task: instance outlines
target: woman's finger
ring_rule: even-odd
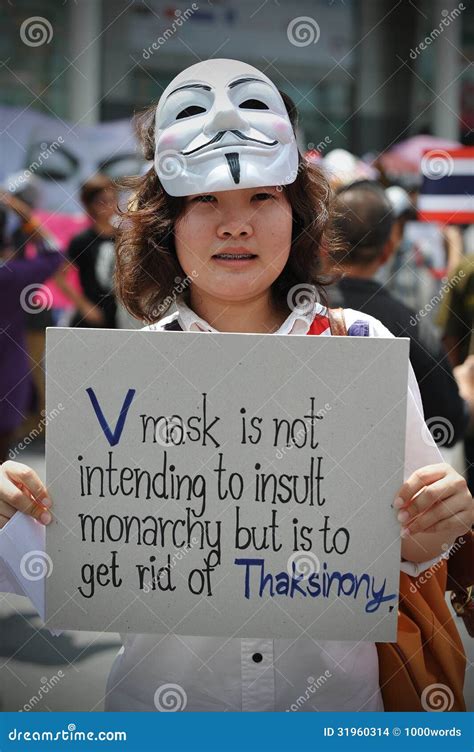
[[[413,535],[419,532],[425,532],[434,525],[454,517],[453,524],[456,524],[456,516],[466,512],[466,505],[463,496],[455,496],[441,501],[419,515],[407,525],[409,534]],[[463,521],[460,517],[459,522]]]
[[[438,522],[429,528],[423,531],[423,533],[438,534],[444,532],[452,538],[457,538],[470,530],[472,526],[472,516],[470,511],[466,510],[460,513]]]
[[[406,527],[416,517],[425,512],[436,504],[451,497],[464,493],[467,487],[465,480],[460,475],[453,473],[436,481],[425,487],[410,501],[409,505],[402,508],[398,513],[397,518],[400,523]]]
[[[405,482],[400,489],[398,495],[392,506],[397,510],[406,509],[412,502],[414,496],[427,486],[445,478],[453,472],[452,468],[446,463],[440,463],[438,464],[425,466],[415,471]],[[419,503],[418,497],[416,502]]]
[[[35,501],[31,494],[22,490],[16,484],[12,482],[6,474],[0,477],[0,497],[3,502],[13,508],[14,511],[21,511],[37,519],[46,524],[51,520],[51,514],[43,504]]]
[[[45,502],[47,506],[49,501],[46,488],[37,474],[32,468],[22,463],[9,460],[0,465],[2,470],[14,484],[20,487],[22,491],[26,491],[24,487],[32,494],[36,501]]]

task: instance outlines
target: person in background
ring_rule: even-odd
[[[472,352],[461,365],[454,367],[453,372],[458,383],[459,389],[461,394],[468,404],[470,412],[470,422],[468,428],[470,430],[474,430],[474,352]]]
[[[463,250],[462,234],[457,226],[446,226],[440,229],[430,223],[418,222],[415,200],[409,193],[400,186],[395,185],[386,189],[386,195],[391,204],[394,222],[393,230],[394,252],[391,258],[378,273],[377,278],[393,296],[406,305],[418,311],[429,304],[429,311],[434,310],[433,300],[436,300],[446,276],[450,275],[461,259]],[[437,239],[440,244],[439,254],[444,258],[436,264],[434,260],[426,251]]]
[[[433,327],[426,319],[393,297],[383,285],[374,278],[378,271],[389,261],[400,239],[400,225],[393,220],[392,206],[383,188],[376,182],[363,180],[344,187],[338,193],[335,209],[336,214],[335,227],[346,248],[344,254],[336,260],[344,275],[335,286],[327,288],[330,305],[347,307],[366,312],[378,319],[397,337],[410,337],[410,358],[420,389],[426,422],[438,444],[442,446],[450,447],[463,437],[469,418],[469,411],[467,405],[460,395],[445,351]]]
[[[32,297],[24,313],[25,346],[28,356],[35,397],[34,410],[31,409],[21,427],[23,435],[33,434],[38,443],[44,439],[41,419],[45,409],[45,383],[43,366],[46,341],[46,328],[54,325],[53,299],[48,284],[51,280],[44,280],[41,291]],[[37,212],[42,196],[41,180],[32,173],[26,175],[23,171],[9,175],[5,182],[9,194],[23,205],[23,210],[30,218],[29,223],[42,224]],[[9,241],[9,245],[15,252],[15,259],[33,259],[38,253],[34,243],[30,242],[30,232],[21,215],[16,211],[9,211],[6,231]],[[61,250],[56,238],[43,227],[43,231],[47,232],[50,244],[57,250]]]
[[[472,364],[472,358],[474,354],[474,254],[466,256],[453,273],[448,283],[449,291],[443,301],[439,316],[439,322],[443,329],[443,341],[448,351],[452,367],[459,367],[467,363]],[[470,491],[474,493],[474,417],[465,438],[464,445],[468,484]],[[471,373],[471,368],[465,368],[459,373]],[[467,389],[468,382],[463,378],[463,385]]]
[[[67,258],[78,268],[82,294],[68,286],[63,276],[59,284],[62,290],[76,306],[76,313],[71,322],[72,327],[97,327],[116,328],[117,307],[113,287],[113,277],[115,254],[114,246],[116,230],[112,222],[117,210],[117,190],[112,180],[104,175],[99,174],[84,182],[80,192],[81,203],[92,221],[92,226],[73,238],[67,252]]]
[[[443,301],[438,320],[443,329],[443,341],[450,355],[450,359],[453,366],[458,366],[465,362],[468,356],[474,354],[474,255],[470,254],[465,256],[453,272],[448,282],[449,292]]]
[[[386,189],[386,196],[390,202],[392,210],[392,234],[393,252],[384,264],[377,271],[375,277],[393,296],[410,307],[416,308],[419,297],[418,290],[420,284],[425,285],[422,279],[415,274],[415,261],[412,246],[404,237],[404,233],[407,222],[416,220],[416,210],[407,191],[401,187],[395,185]]]
[[[440,313],[440,322],[444,323],[444,342],[448,350],[460,390],[470,407],[470,422],[464,440],[464,450],[467,482],[470,493],[474,494],[474,255],[468,254],[454,272],[449,281],[449,293],[443,301],[443,307]],[[462,577],[452,576],[454,586],[451,595],[451,602],[457,615],[462,618],[470,636],[474,638],[474,582],[464,581]],[[466,562],[462,561],[461,572],[465,571]],[[466,555],[472,554],[472,548],[466,550]],[[459,550],[460,557],[464,549],[461,546]]]
[[[16,432],[37,402],[26,345],[26,327],[27,313],[34,309],[34,296],[41,292],[41,284],[54,275],[64,264],[64,258],[60,252],[53,249],[50,241],[38,223],[33,220],[28,205],[8,193],[0,194],[0,401],[0,463],[5,461]],[[35,244],[38,254],[33,258],[24,258],[11,242],[6,231],[8,210],[15,212],[21,221],[22,231],[27,241]]]

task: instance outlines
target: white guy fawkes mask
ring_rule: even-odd
[[[184,196],[198,193],[289,184],[296,179],[298,164],[298,151],[294,134],[283,100],[276,87],[267,76],[251,65],[233,59],[211,59],[191,66],[175,77],[162,94],[156,111],[155,126],[155,169],[166,192],[173,196]]]

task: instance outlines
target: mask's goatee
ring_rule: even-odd
[[[229,168],[233,179],[235,184],[239,184],[240,180],[240,162],[238,153],[226,153],[225,155],[228,162]]]

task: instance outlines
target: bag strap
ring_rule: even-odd
[[[341,307],[337,308],[328,308],[327,311],[331,333],[331,335],[336,336],[347,336],[348,334],[347,328],[344,315],[344,309]]]

